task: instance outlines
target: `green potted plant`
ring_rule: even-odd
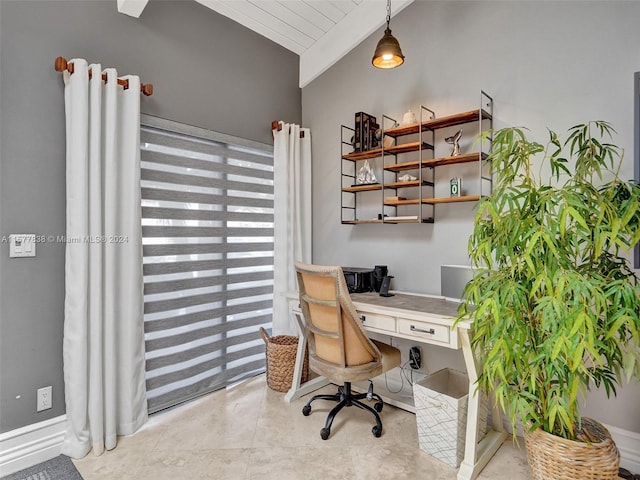
[[[480,367],[478,389],[491,393],[511,424],[515,435],[518,416],[524,426],[528,458],[535,478],[581,478],[617,478],[619,455],[605,428],[580,416],[580,400],[592,386],[603,387],[608,395],[614,394],[622,378],[637,375],[640,362],[640,291],[638,281],[624,256],[640,239],[640,188],[632,181],[623,181],[618,175],[623,152],[608,141],[614,132],[609,122],[596,121],[570,128],[565,142],[550,130],[547,146],[530,140],[523,128],[509,128],[481,134],[486,137],[493,136],[492,152],[489,157],[494,180],[492,194],[480,200],[468,251],[475,269],[474,278],[467,284],[459,318],[469,317],[474,321],[472,343],[478,355]],[[592,474],[577,471],[575,458],[584,454],[577,448],[599,446],[606,446],[615,461],[604,457],[603,464],[589,465]],[[545,467],[554,452],[566,455],[568,450],[569,465]],[[537,453],[531,450],[547,441],[549,437],[565,443]]]

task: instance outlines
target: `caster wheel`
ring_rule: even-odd
[[[330,434],[330,429],[324,428],[322,428],[320,432],[321,437],[323,440],[327,440],[329,438]]]
[[[378,413],[382,411],[383,407],[383,402],[377,402],[374,406],[374,408]]]
[[[372,428],[372,432],[374,436],[374,437],[378,438],[380,437],[382,432],[382,428],[376,425]]]
[[[311,410],[311,406],[307,405],[305,405],[302,410],[302,412],[304,416],[308,416],[310,414]]]

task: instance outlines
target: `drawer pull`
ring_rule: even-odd
[[[427,396],[426,399],[429,404],[436,408],[446,409],[450,406],[449,405],[443,402],[439,402]]]
[[[428,330],[421,329],[416,327],[413,325],[411,325],[410,328],[411,331],[422,333],[431,334],[431,335],[435,334],[435,329],[432,328]]]
[[[366,321],[366,319],[365,315],[361,315],[360,318],[361,321],[364,322]]]

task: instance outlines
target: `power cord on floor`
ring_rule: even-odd
[[[403,390],[404,386],[404,379],[406,378],[410,385],[413,385],[412,381],[408,378],[404,368],[408,365],[410,361],[406,361],[405,363],[400,366],[400,378],[401,382],[400,389],[396,391],[391,390],[389,386],[388,381],[387,372],[384,373],[385,385],[386,389],[391,393],[399,393]]]
[[[408,369],[410,373],[408,376],[406,366],[416,359],[411,358],[400,366],[400,381],[401,379],[400,389],[396,391],[390,390],[388,383],[387,372],[384,373],[385,385],[386,389],[391,393],[396,394],[401,392],[404,388],[404,381],[405,379],[412,388],[414,383],[413,374],[414,369],[410,368]],[[393,347],[393,337],[389,337],[389,344]]]

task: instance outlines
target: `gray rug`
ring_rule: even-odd
[[[77,470],[69,457],[64,455],[60,455],[52,459],[7,476],[1,478],[0,480],[82,480],[82,477]]]

